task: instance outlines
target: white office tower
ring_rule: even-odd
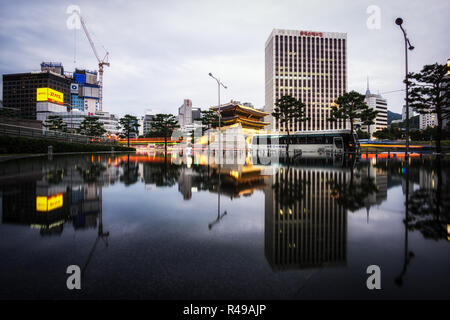
[[[344,120],[335,123],[327,121],[330,115],[331,105],[337,98],[345,93],[347,89],[347,33],[319,32],[274,29],[265,44],[265,112],[272,113],[277,99],[285,95],[292,96],[306,104],[306,116],[311,119],[304,123],[292,122],[285,128],[275,121],[271,115],[265,120],[271,123],[267,129],[274,131],[327,130],[349,128]]]
[[[381,95],[377,94],[372,94],[369,88],[369,84],[367,81],[367,88],[366,92],[365,103],[372,109],[378,112],[373,125],[370,125],[370,133],[372,136],[374,132],[382,130],[387,128],[387,111],[388,107],[387,104],[387,100],[382,97]],[[362,126],[361,130],[367,131],[367,126]]]

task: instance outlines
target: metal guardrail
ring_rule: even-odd
[[[109,144],[117,144],[115,140],[111,140],[105,137],[94,137],[64,132],[54,131],[50,130],[19,126],[4,123],[0,123],[0,135],[4,135],[11,136],[31,138],[56,140],[60,141],[77,143],[88,144],[96,143]]]

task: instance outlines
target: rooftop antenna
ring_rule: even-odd
[[[367,76],[367,83],[366,96],[372,94],[370,93],[369,84],[369,76]]]

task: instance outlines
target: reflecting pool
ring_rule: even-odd
[[[360,157],[313,157],[267,163],[256,156],[243,153],[220,165],[211,157],[177,154],[101,154],[29,158],[0,162],[0,299],[137,299],[333,299],[450,298],[450,160],[418,155],[406,159],[400,154],[364,154]],[[68,290],[66,268],[71,265],[78,265],[82,271],[81,290]],[[381,290],[369,290],[366,283],[369,275],[366,268],[376,264],[381,270]]]

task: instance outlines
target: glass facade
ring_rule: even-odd
[[[78,109],[76,110],[84,111],[84,99],[75,94],[72,94],[71,101],[71,102],[73,109]]]

